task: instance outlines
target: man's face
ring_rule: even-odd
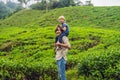
[[[59,27],[57,31],[56,30],[56,34],[58,37],[61,33],[61,31]]]
[[[64,23],[66,21],[63,19],[59,19],[60,24],[61,23]]]

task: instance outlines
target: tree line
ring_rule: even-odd
[[[0,19],[3,19],[9,16],[18,11],[23,9],[23,7],[19,4],[14,2],[8,1],[5,5],[5,3],[1,1],[0,4]]]
[[[52,9],[65,7],[74,6],[93,6],[93,3],[92,5],[91,0],[86,0],[85,4],[80,0],[35,0],[38,2],[35,4],[30,5],[30,8],[40,10],[46,10],[47,12],[48,9]],[[18,0],[20,3],[26,6],[27,6],[27,4],[31,1],[33,0]]]
[[[12,0],[9,0],[5,3],[1,1],[0,4],[0,19],[3,19],[9,16],[14,13],[25,8],[29,8],[39,10],[46,10],[46,12],[51,9],[59,8],[73,6],[85,6],[83,5],[88,6],[93,6],[93,3],[92,5],[91,0],[87,1],[89,0],[87,0],[85,4],[81,3],[83,2],[79,0],[34,0],[37,2],[34,4],[30,4],[28,7],[29,2],[34,1],[32,0],[16,0],[20,3],[13,2]],[[24,4],[24,8],[23,7]]]

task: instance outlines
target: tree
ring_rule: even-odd
[[[68,7],[70,4],[70,0],[60,0],[60,7]]]
[[[24,4],[26,9],[27,7],[27,3],[31,0],[18,0],[23,6]]]
[[[73,0],[75,1],[75,5],[78,6],[83,6],[84,5],[82,1],[80,0]]]
[[[33,10],[34,9],[46,10],[47,13],[49,8],[50,2],[50,0],[40,0],[42,1],[35,4],[33,4],[30,6]]]
[[[41,0],[41,1],[35,4],[33,4],[30,6],[33,10],[34,9],[46,10],[47,13],[48,9],[52,9],[59,8],[63,7],[74,6],[75,4],[74,0]]]
[[[57,1],[58,0],[54,1],[52,7],[53,9],[56,8],[66,7],[71,6],[75,6],[75,4],[74,0],[61,0]]]
[[[86,1],[85,5],[88,6],[93,6],[93,3],[92,5],[91,0],[86,0]]]
[[[10,0],[7,0],[7,1],[6,5],[4,2],[0,2],[0,19],[3,19],[15,13],[16,12],[21,10],[22,9],[24,8],[19,4],[15,3]]]
[[[46,8],[46,2],[47,1],[43,0],[42,1],[35,4],[33,4],[30,6],[32,9],[45,10]]]
[[[14,3],[15,2],[8,1],[6,4],[6,6],[12,9],[15,9],[16,8],[18,4]]]
[[[48,11],[48,9],[50,1],[49,0],[45,0],[46,6],[46,14]]]
[[[0,19],[5,18],[5,17],[10,15],[11,13],[10,9],[3,3],[5,2],[0,2]]]
[[[24,9],[22,5],[18,4],[15,10],[15,12],[17,12],[23,9]]]
[[[6,6],[10,8],[12,12],[13,13],[14,13],[23,9],[22,5],[19,4],[11,1],[7,1]]]
[[[50,7],[53,9],[61,7],[60,6],[60,2],[58,1],[54,1],[52,6]]]
[[[75,6],[75,1],[74,0],[70,0],[70,6]]]

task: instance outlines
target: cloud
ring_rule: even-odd
[[[120,0],[92,0],[92,3],[96,6],[120,6]]]
[[[91,0],[95,7],[96,6],[120,6],[120,0]],[[31,4],[36,2],[33,2],[36,0],[31,0],[30,4],[31,2]],[[7,2],[6,1],[8,0],[0,0],[1,1]],[[79,0],[82,1],[85,3],[86,0]],[[17,2],[17,0],[13,0],[11,1]]]

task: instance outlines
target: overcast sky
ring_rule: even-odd
[[[96,6],[120,6],[120,0],[91,0],[95,7]],[[32,3],[36,0],[33,0],[29,3]],[[4,2],[8,0],[0,0],[0,1],[4,1]],[[16,2],[18,0],[11,0]],[[80,0],[84,2],[85,1],[87,0]]]
[[[120,6],[120,0],[92,0],[92,3],[96,6]]]

